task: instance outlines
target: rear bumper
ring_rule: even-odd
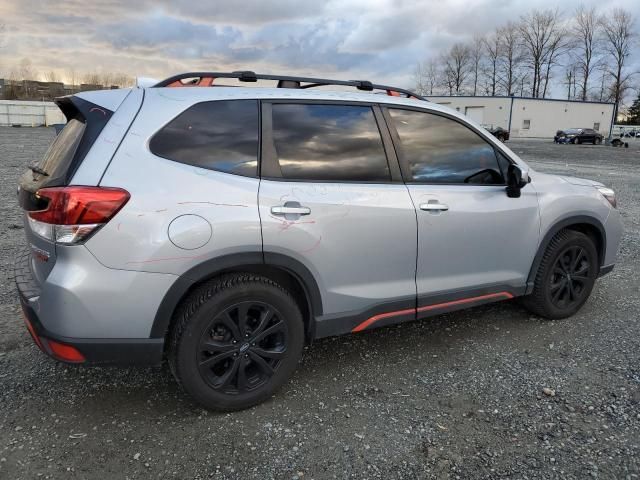
[[[35,312],[21,296],[21,302],[25,321],[34,341],[42,351],[54,359],[66,363],[89,365],[156,365],[162,362],[164,339],[137,339],[133,340],[119,339],[87,339],[62,337],[47,331],[40,322]],[[72,348],[80,353],[85,360],[79,361],[72,361],[57,355],[51,347],[50,341]]]
[[[73,338],[59,335],[46,329],[38,313],[39,301],[42,292],[41,287],[32,275],[29,263],[30,251],[23,255],[17,258],[15,266],[15,279],[27,328],[35,342],[42,351],[56,360],[68,363],[90,365],[153,365],[158,364],[162,361],[164,345],[164,338],[131,339]],[[73,352],[68,358],[61,356],[58,352]]]

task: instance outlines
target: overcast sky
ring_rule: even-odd
[[[181,71],[249,69],[266,73],[292,73],[348,79],[360,78],[412,87],[412,71],[416,63],[440,52],[455,42],[470,40],[474,34],[484,34],[534,8],[553,8],[560,5],[569,15],[578,3],[547,0],[355,0],[323,1],[285,0],[278,1],[256,0],[199,1],[189,0],[55,0],[0,0],[0,24],[5,23],[4,39],[0,40],[0,75],[18,69],[23,58],[29,59],[35,72],[54,70],[61,76],[72,69],[84,73],[90,71],[109,71],[162,78]],[[582,3],[597,6],[600,12],[607,12],[618,6],[629,9],[638,17],[640,12],[638,0],[589,0]],[[639,63],[640,54],[636,53],[632,62]]]

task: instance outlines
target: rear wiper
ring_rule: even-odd
[[[45,176],[49,176],[49,174],[45,171],[39,167],[35,165],[32,165],[28,166],[28,168],[35,173]]]

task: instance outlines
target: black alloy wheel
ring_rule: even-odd
[[[287,351],[288,329],[279,312],[272,306],[265,303],[249,301],[233,304],[215,317],[201,336],[198,352],[198,365],[201,376],[212,388],[230,394],[246,392],[258,388],[266,383],[278,368]]]
[[[171,370],[179,384],[199,403],[206,408],[227,411],[244,409],[267,400],[285,383],[295,370],[301,357],[305,339],[304,321],[298,302],[289,291],[271,279],[252,273],[229,273],[208,281],[192,291],[175,312],[169,337],[168,359]]]
[[[564,229],[557,233],[547,246],[541,259],[534,278],[533,291],[522,299],[524,306],[531,312],[544,318],[553,319],[559,319],[566,318],[576,313],[587,300],[592,290],[599,272],[599,258],[595,243],[593,238],[579,231]]]
[[[585,287],[591,280],[590,275],[590,271],[593,267],[585,249],[579,246],[574,245],[568,247],[560,253],[554,265],[549,284],[549,291],[551,303],[559,309],[569,309],[582,302],[588,291]]]

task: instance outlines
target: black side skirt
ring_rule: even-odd
[[[511,299],[525,294],[526,286],[516,287],[501,285],[495,285],[486,287],[461,291],[455,291],[419,297],[417,300],[413,297],[378,305],[372,308],[362,311],[343,314],[316,316],[316,322],[315,339],[320,338],[358,332],[371,329],[429,317],[443,313],[455,311],[498,301]]]

